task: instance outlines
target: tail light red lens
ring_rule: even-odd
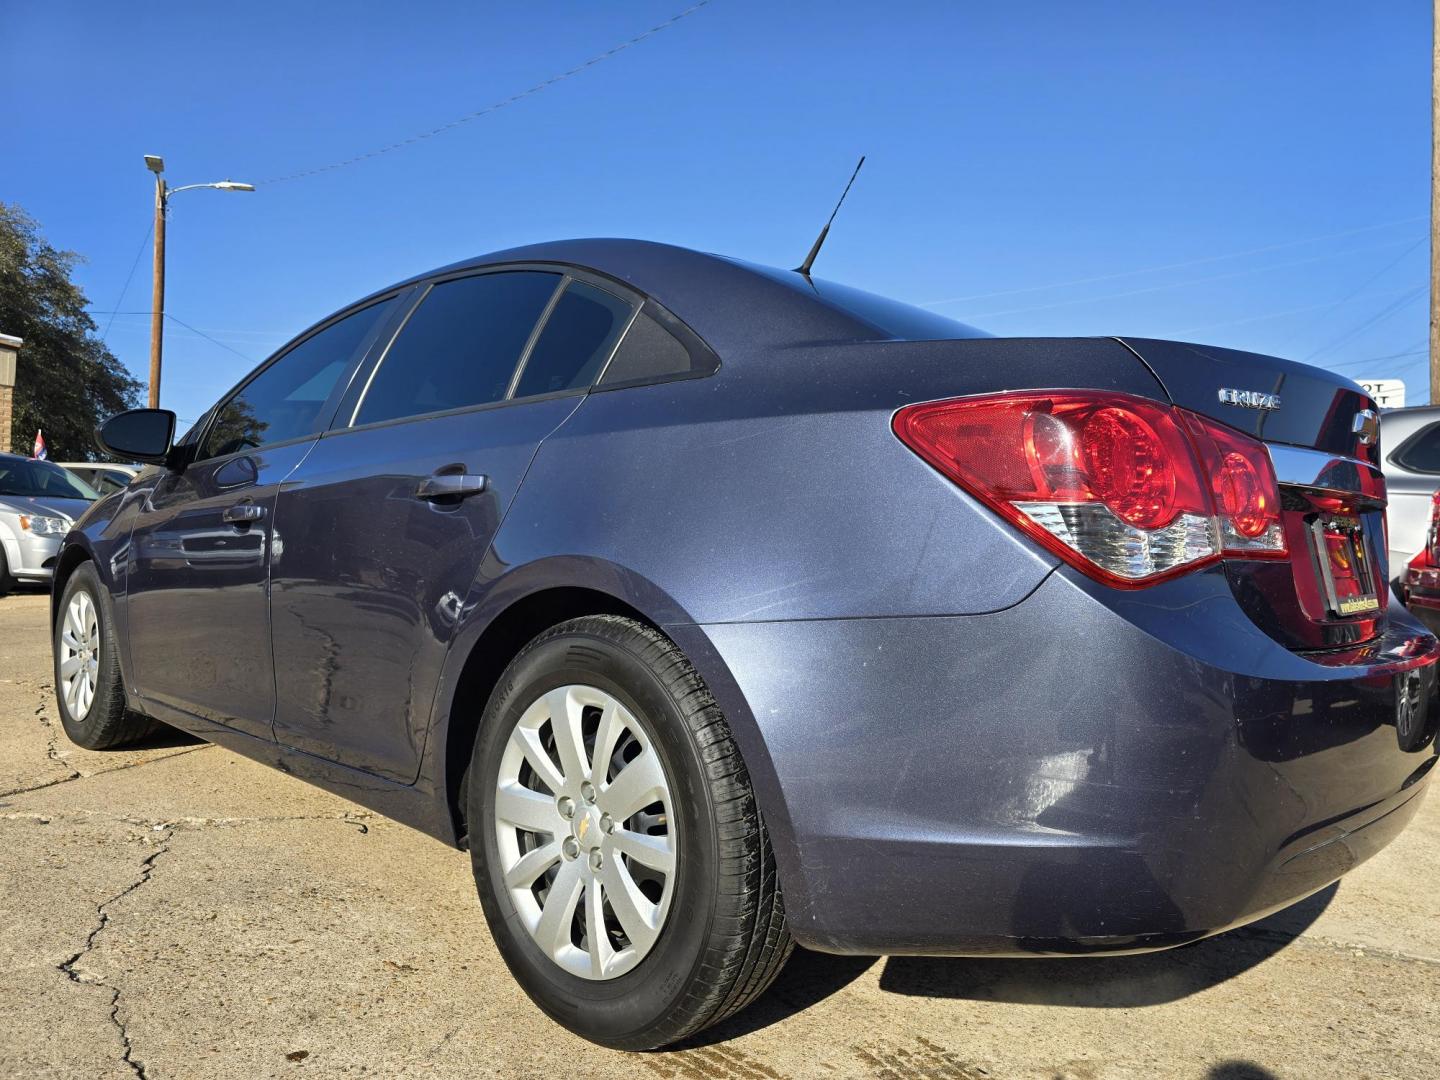
[[[1410,588],[1440,589],[1440,492],[1436,492],[1431,498],[1431,511],[1424,544],[1421,549],[1407,564],[1406,585]]]
[[[896,435],[925,461],[1058,555],[1097,579],[1123,587],[1143,586],[1233,554],[1254,557],[1285,556],[1286,548],[1280,524],[1278,486],[1264,445],[1197,415],[1145,399],[1116,394],[1061,392],[1048,394],[1002,395],[919,404],[900,410],[893,420]]]
[[[1181,414],[1197,449],[1205,472],[1209,477],[1220,529],[1222,549],[1238,553],[1285,553],[1278,489],[1272,464],[1264,445],[1256,440],[1201,416],[1181,410]]]
[[[1084,418],[1080,431],[1083,463],[1093,494],[1124,522],[1145,529],[1155,529],[1170,524],[1177,514],[1177,484],[1175,455],[1165,446],[1159,433],[1141,416],[1132,411],[1111,406],[1097,409]]]

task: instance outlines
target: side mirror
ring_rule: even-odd
[[[175,413],[162,409],[137,409],[118,414],[108,419],[97,428],[95,434],[96,443],[102,452],[123,460],[165,465],[171,449],[176,421]]]

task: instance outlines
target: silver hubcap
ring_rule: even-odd
[[[570,685],[550,691],[527,707],[508,739],[496,783],[495,826],[504,885],[527,931],[546,955],[571,974],[593,980],[612,979],[630,970],[648,954],[660,935],[673,895],[678,840],[667,777],[642,723],[611,695],[592,686]]]
[[[80,591],[75,593],[66,609],[61,635],[61,654],[60,675],[64,699],[74,720],[84,719],[93,701],[98,678],[100,644],[97,613],[93,600],[87,592]]]

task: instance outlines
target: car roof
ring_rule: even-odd
[[[459,261],[409,278],[369,295],[366,301],[433,277],[503,264],[551,264],[576,267],[622,282],[652,298],[686,323],[728,360],[760,348],[766,350],[821,341],[883,340],[888,335],[822,299],[804,276],[664,243],[634,239],[596,238],[553,241],[511,248]]]
[[[1392,448],[1397,445],[1394,441],[1395,434],[1399,433],[1402,438],[1424,426],[1440,419],[1440,405],[1425,405],[1383,410],[1380,415],[1382,432],[1387,430],[1392,433],[1388,443]]]

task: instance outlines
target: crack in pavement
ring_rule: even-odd
[[[6,798],[48,788],[92,776],[133,768],[208,748],[214,744],[204,743],[193,747],[177,749],[175,753],[164,754],[160,757],[147,758],[90,773],[83,773],[62,756],[59,744],[59,729],[48,714],[51,701],[49,692],[53,687],[48,682],[23,687],[42,696],[39,704],[33,714],[45,730],[47,760],[67,771],[68,775],[27,786],[0,792],[0,798]]]
[[[34,712],[40,723],[46,729],[47,749],[47,758],[54,763],[68,770],[72,774],[64,780],[81,778],[80,772],[59,756],[58,737],[55,727],[46,712],[47,704],[43,702]],[[49,688],[41,686],[41,690]]]
[[[167,851],[173,831],[162,838],[156,850],[141,861],[139,877],[114,896],[96,906],[97,923],[87,936],[81,949],[56,968],[72,982],[84,985],[99,985],[111,991],[110,1011],[109,1016],[120,1037],[122,1045],[122,1060],[140,1080],[148,1080],[145,1063],[134,1057],[133,1048],[127,1027],[120,1015],[121,990],[118,986],[105,982],[96,976],[80,971],[77,966],[82,959],[94,949],[96,940],[110,922],[109,907],[134,892],[151,879],[157,859]]]
[[[241,825],[279,823],[301,821],[334,821],[355,826],[362,835],[369,833],[369,822],[378,825],[395,824],[372,813],[348,811],[340,814],[208,817],[179,816],[162,819],[147,819],[84,808],[76,808],[52,812],[34,811],[13,811],[0,813],[0,821],[34,821],[46,825],[55,819],[75,816],[96,818],[154,830],[187,828],[230,827]]]
[[[73,769],[68,763],[60,762],[70,769],[73,775],[43,782],[29,786],[0,792],[0,798],[6,798],[44,789],[62,784],[152,764],[199,751],[214,748],[214,744],[205,743],[200,745],[176,750],[172,753],[167,753],[159,757],[147,758],[90,773],[83,773]]]

